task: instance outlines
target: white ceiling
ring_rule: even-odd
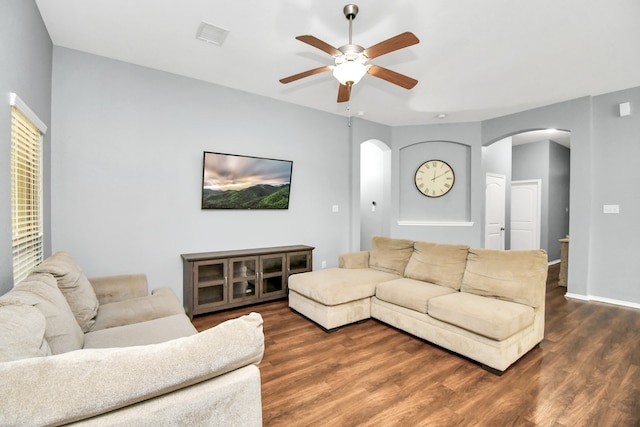
[[[419,44],[376,58],[370,62],[419,79],[418,85],[411,91],[368,75],[353,88],[349,114],[387,125],[400,125],[478,121],[567,100],[640,86],[640,0],[397,0],[393,2],[377,0],[357,0],[360,11],[353,23],[353,43],[367,47],[405,31],[412,31],[420,40]],[[36,0],[53,44],[161,70],[340,115],[348,115],[347,104],[336,103],[338,83],[328,72],[285,85],[278,82],[279,78],[333,63],[326,53],[294,39],[298,35],[311,34],[337,48],[348,43],[348,23],[342,12],[346,0],[134,0]],[[224,28],[230,31],[222,46],[204,43],[195,37],[201,20]],[[448,115],[443,120],[435,117],[442,113]]]

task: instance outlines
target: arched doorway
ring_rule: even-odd
[[[541,180],[541,204],[540,247],[547,251],[550,262],[560,261],[560,240],[569,234],[570,154],[570,131],[544,129],[517,132],[505,138],[493,142],[483,149],[483,162],[485,174],[503,174],[506,178],[505,219],[505,249],[511,248],[513,202],[518,203],[511,196],[512,184],[518,181]],[[488,205],[489,202],[485,198],[485,212],[492,207]],[[485,221],[485,235],[487,230]]]
[[[360,250],[366,250],[370,248],[371,237],[375,235],[388,235],[389,227],[389,207],[390,185],[391,151],[387,145],[377,140],[368,140],[360,144]]]

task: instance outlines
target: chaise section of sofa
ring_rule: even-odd
[[[327,331],[344,325],[371,318],[370,302],[378,284],[401,278],[413,250],[413,242],[408,240],[389,239],[380,237],[373,240],[371,251],[342,255],[339,260],[340,267],[293,275],[289,279],[289,307],[311,319]]]
[[[160,288],[148,294],[146,276],[139,274],[87,279],[70,255],[60,251],[43,262],[26,279],[0,298],[0,425],[60,425],[74,422],[86,425],[250,425],[261,426],[261,395],[258,365],[264,352],[262,318],[256,313],[229,321],[198,334],[175,295],[169,288]]]

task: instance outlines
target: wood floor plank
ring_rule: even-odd
[[[477,363],[372,319],[327,333],[312,322],[288,308],[286,299],[195,317],[193,323],[199,331],[253,311],[261,313],[264,319],[265,355],[260,365],[263,403],[263,424],[268,426],[535,426],[563,427],[574,426],[640,426],[640,310],[564,298],[565,288],[557,287],[557,266],[551,266],[547,285],[545,340],[512,366],[500,378],[483,370]]]

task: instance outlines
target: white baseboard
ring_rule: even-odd
[[[557,264],[561,262],[561,260],[559,259],[555,260],[553,260],[548,262],[548,264],[549,266]]]
[[[640,304],[626,301],[608,298],[595,296],[591,295],[583,295],[570,293],[566,293],[564,297],[586,301],[593,301],[632,308],[636,309],[640,309]]]
[[[573,299],[576,299],[586,301],[590,301],[590,298],[587,296],[579,294],[575,294],[567,292],[566,294],[565,292],[565,297]]]
[[[396,225],[403,226],[435,226],[442,227],[446,226],[459,227],[470,227],[474,225],[474,222],[460,221],[428,221],[406,220],[398,220]]]

